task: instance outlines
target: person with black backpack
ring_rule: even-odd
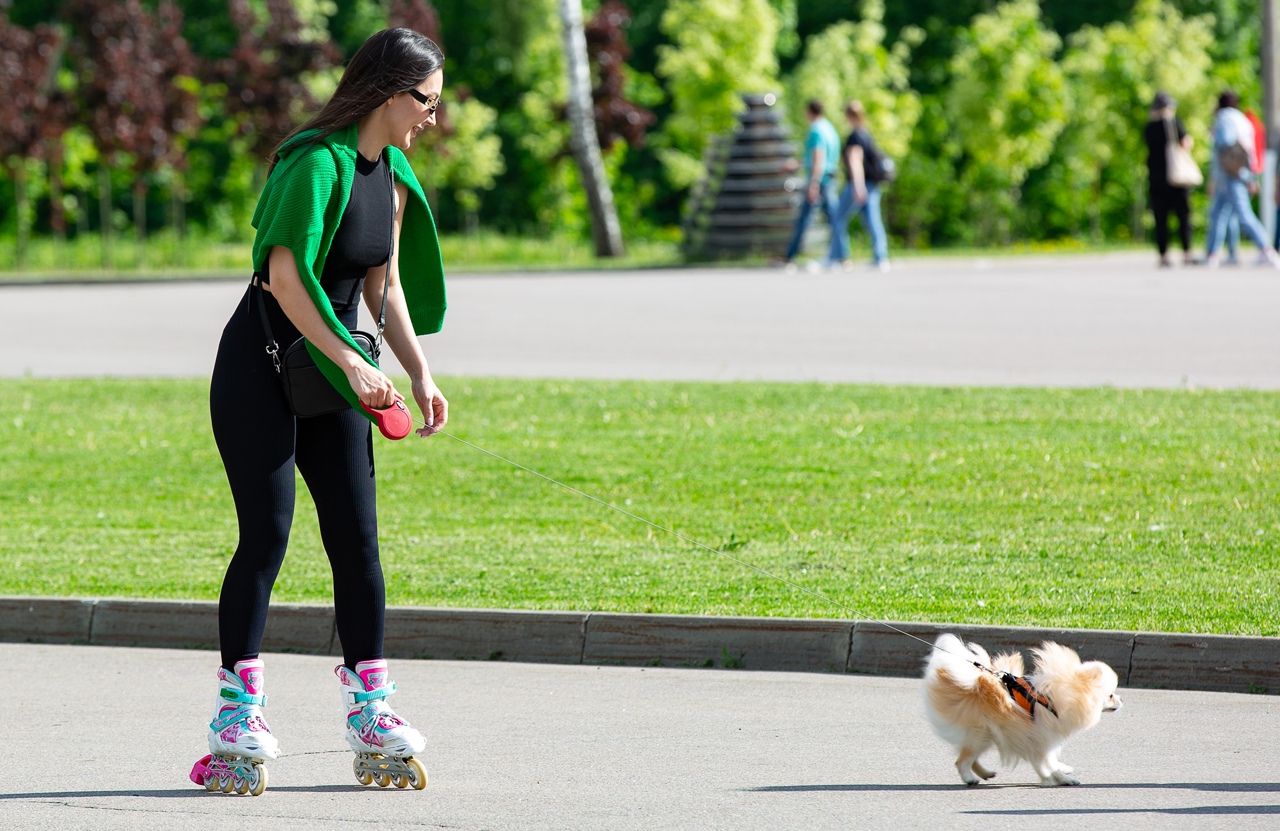
[[[845,270],[853,268],[849,257],[849,240],[846,227],[855,212],[870,236],[872,248],[872,266],[881,271],[889,271],[886,233],[880,212],[881,186],[894,178],[894,163],[880,149],[867,129],[865,108],[860,101],[852,100],[845,105],[845,115],[851,127],[851,131],[843,146],[842,159],[846,182],[839,201],[836,218],[837,231],[833,233],[829,260],[833,263],[843,263]]]

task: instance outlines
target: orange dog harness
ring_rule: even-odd
[[[1027,678],[1014,675],[1006,671],[997,671],[974,661],[975,666],[997,676],[1016,704],[1022,709],[1027,712],[1030,718],[1034,721],[1036,705],[1042,706],[1056,717],[1058,715],[1050,700],[1045,696],[1036,690]]]

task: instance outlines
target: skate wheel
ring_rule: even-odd
[[[367,786],[373,783],[373,775],[368,771],[361,768],[361,757],[356,756],[352,763],[353,771],[357,780],[362,785]]]
[[[391,782],[394,787],[398,789],[403,789],[407,787],[409,783],[408,779],[406,776],[399,774],[394,774],[391,778]]]
[[[422,763],[415,758],[410,758],[405,761],[408,772],[407,776],[408,784],[412,786],[415,790],[421,790],[425,788],[428,780],[427,774]]]
[[[265,791],[268,781],[267,769],[259,764],[252,765],[252,773],[250,778],[246,782],[246,789],[249,794],[253,796],[259,796]]]
[[[385,773],[381,772],[374,774],[373,778],[378,787],[384,788],[390,785],[391,781],[391,777]]]
[[[232,793],[234,789],[234,779],[229,776],[224,777],[220,776],[218,779],[219,785],[219,789],[224,793]]]
[[[249,790],[249,780],[242,778],[237,778],[235,781],[235,786],[234,788],[237,793],[242,795],[247,793]]]
[[[219,790],[219,782],[216,776],[211,775],[204,778],[204,786],[208,792],[215,792]]]

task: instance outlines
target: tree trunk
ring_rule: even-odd
[[[596,256],[602,257],[619,257],[623,252],[620,225],[610,186],[604,169],[595,128],[589,65],[587,56],[581,0],[559,0],[569,84],[567,114],[571,129],[571,145],[586,193],[591,216]]]
[[[99,191],[100,233],[102,249],[102,265],[104,269],[110,269],[112,257],[112,213],[110,172],[104,161],[99,164]]]

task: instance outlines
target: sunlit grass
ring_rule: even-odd
[[[443,378],[455,434],[837,600],[863,615],[886,619],[1276,635],[1280,612],[1279,394],[1258,392],[958,389],[829,385],[543,381]],[[208,426],[206,381],[8,380],[0,389],[0,594],[214,598],[236,539],[234,510]],[[382,550],[392,604],[829,617],[856,616],[693,547],[443,437],[377,443]],[[277,601],[327,602],[332,584],[305,489],[301,488],[290,553],[275,593]]]

